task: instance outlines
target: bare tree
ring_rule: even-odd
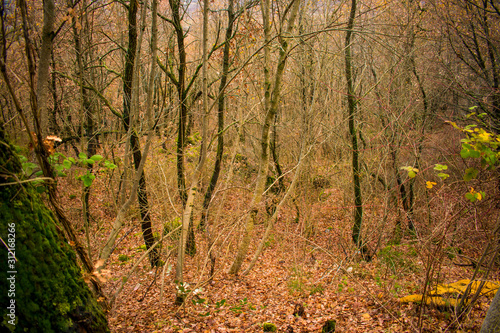
[[[250,208],[250,212],[246,219],[244,236],[239,246],[237,254],[233,263],[229,270],[229,274],[238,274],[242,264],[247,254],[251,238],[253,234],[254,226],[259,204],[261,203],[266,184],[269,164],[269,150],[270,130],[278,108],[278,103],[280,99],[281,86],[288,55],[289,42],[295,26],[295,21],[300,4],[300,0],[292,0],[287,6],[281,19],[282,28],[286,25],[282,34],[278,36],[280,47],[279,58],[277,64],[271,95],[271,88],[269,78],[269,60],[266,55],[266,51],[264,51],[264,80],[265,102],[264,106],[265,118],[262,127],[260,142],[260,150],[259,170]],[[271,39],[270,32],[270,9],[268,0],[262,0],[261,5],[264,24],[265,45],[264,50],[268,47],[268,43]]]

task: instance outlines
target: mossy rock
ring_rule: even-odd
[[[323,326],[322,329],[321,333],[334,333],[336,328],[336,321],[334,320],[327,320]]]
[[[277,332],[277,328],[275,324],[271,323],[264,323],[263,326],[263,332]]]
[[[13,147],[6,141],[2,124],[0,126],[0,164],[1,174],[10,176],[0,177],[0,236],[11,247],[16,259],[11,258],[6,246],[0,246],[0,257],[9,259],[0,261],[0,305],[14,304],[12,311],[5,306],[0,308],[0,332],[109,332],[106,317],[84,280],[77,264],[75,253],[62,234],[61,227],[57,225],[53,214],[45,205],[31,183],[17,184],[5,184],[15,182],[16,177],[21,178],[21,166],[17,157],[13,152]]]

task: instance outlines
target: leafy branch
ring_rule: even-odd
[[[461,147],[460,156],[464,159],[472,159],[479,160],[482,170],[493,170],[497,168],[500,157],[500,135],[494,133],[486,129],[487,125],[484,120],[486,113],[477,114],[473,112],[467,115],[467,119],[474,118],[478,124],[470,124],[462,127],[451,121],[446,122],[465,134],[465,138],[461,139]],[[465,194],[466,199],[473,202],[482,200],[486,195],[484,191],[476,191],[472,186],[469,192]],[[477,178],[481,171],[474,167],[469,167],[464,172],[463,179],[466,183]],[[434,169],[439,177],[444,181],[450,176],[444,172],[448,169],[448,165],[439,164],[435,164]],[[408,171],[408,178],[415,178],[419,170],[410,166],[404,166],[400,169]],[[426,187],[430,189],[437,183],[430,181],[426,181]],[[469,109],[474,110],[476,106]]]

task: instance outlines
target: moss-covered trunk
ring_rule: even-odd
[[[10,145],[6,142],[3,127],[0,127],[0,193],[0,237],[6,243],[0,245],[0,305],[0,331],[29,332],[108,332],[107,320],[100,307],[92,295],[82,276],[81,271],[76,262],[75,253],[62,234],[61,230],[56,224],[53,213],[47,208],[30,182],[19,184],[21,166]]]

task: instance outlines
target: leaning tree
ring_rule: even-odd
[[[101,307],[89,289],[76,262],[76,255],[70,244],[63,235],[62,230],[51,210],[46,207],[34,184],[34,179],[24,179],[20,162],[13,147],[6,139],[3,127],[0,123],[0,237],[2,241],[0,245],[0,291],[0,302],[2,306],[0,312],[0,331],[9,330],[15,332],[109,332],[106,318]]]

